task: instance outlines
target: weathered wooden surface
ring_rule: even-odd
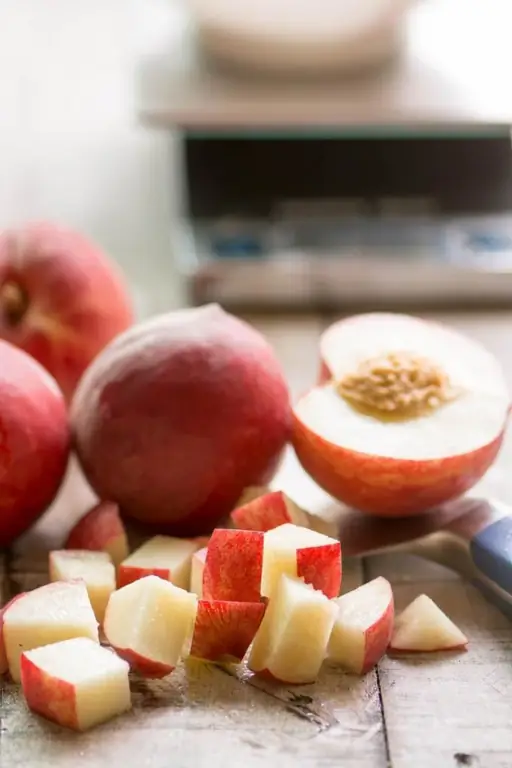
[[[243,668],[234,675],[210,665],[187,663],[167,680],[147,682],[133,678],[133,712],[85,735],[70,734],[29,714],[15,686],[2,683],[0,707],[0,768],[43,766],[125,766],[129,768],[189,768],[237,766],[353,766],[359,768],[444,768],[464,766],[483,768],[510,768],[512,760],[512,624],[452,572],[410,556],[396,555],[344,562],[344,590],[381,573],[393,582],[398,609],[422,591],[434,597],[470,637],[469,653],[408,660],[384,659],[377,670],[361,680],[326,667],[317,685],[283,689],[256,682]],[[4,601],[12,592],[37,586],[46,579],[46,547],[59,544],[71,523],[93,498],[74,468],[56,507],[7,559],[4,571],[0,561],[0,587]],[[284,365],[295,397],[313,382],[318,359],[317,339],[323,324],[317,317],[256,320],[274,345]],[[451,316],[448,320],[482,340],[501,357],[512,385],[512,313],[479,317]],[[512,445],[509,439],[499,462],[481,487],[512,502]]]

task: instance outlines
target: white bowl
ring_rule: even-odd
[[[262,73],[301,74],[317,74],[352,71],[377,65],[394,55],[400,49],[406,14],[412,0],[188,0],[196,25],[200,45],[207,54],[229,65]]]

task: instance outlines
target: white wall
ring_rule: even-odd
[[[78,228],[97,240],[124,268],[136,292],[140,314],[170,308],[183,301],[180,286],[173,270],[169,248],[170,169],[170,136],[138,127],[135,105],[135,87],[137,62],[165,40],[166,30],[172,21],[171,0],[0,0],[0,227],[35,218],[53,219]],[[151,307],[144,297],[151,296]]]

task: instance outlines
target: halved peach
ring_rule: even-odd
[[[321,344],[322,370],[321,383],[300,399],[294,409],[294,448],[303,467],[323,489],[344,503],[374,515],[399,516],[422,513],[434,506],[464,494],[482,477],[495,460],[501,446],[510,406],[510,396],[502,369],[493,356],[478,343],[448,328],[410,316],[376,313],[358,316],[336,323],[324,334]]]

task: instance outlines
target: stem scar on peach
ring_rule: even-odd
[[[321,367],[318,385],[299,400],[294,409],[293,443],[300,462],[315,481],[336,499],[370,514],[388,516],[420,514],[439,504],[462,495],[477,483],[496,459],[502,443],[510,407],[510,396],[504,374],[495,358],[477,342],[446,327],[407,315],[372,313],[342,320],[327,329],[321,340]]]

